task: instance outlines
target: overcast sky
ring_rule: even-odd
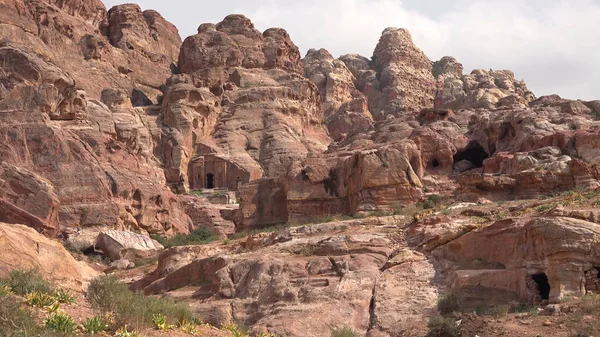
[[[198,26],[205,22],[219,23],[227,14],[240,13],[248,16],[261,31],[271,27],[281,27],[287,30],[304,55],[309,48],[327,48],[335,57],[348,53],[357,53],[370,57],[382,31],[387,27],[404,27],[409,29],[417,46],[423,50],[430,59],[436,60],[446,55],[455,56],[465,67],[465,73],[477,68],[514,70],[517,79],[524,79],[537,96],[555,93],[567,98],[600,99],[600,0],[356,0],[180,0],[136,0],[143,9],[155,9],[178,27],[183,38],[195,33]],[[103,0],[108,8],[123,1]]]

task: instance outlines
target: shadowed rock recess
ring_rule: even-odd
[[[555,95],[538,97],[510,70],[477,69],[465,74],[462,64],[450,55],[433,62],[414,44],[407,29],[385,28],[370,58],[352,53],[335,59],[326,49],[310,49],[303,58],[289,34],[281,27],[258,31],[248,17],[234,13],[218,23],[201,23],[196,34],[182,40],[176,28],[158,13],[129,3],[108,9],[98,0],[0,0],[0,273],[2,277],[18,266],[40,266],[44,275],[80,291],[98,271],[67,257],[58,241],[86,254],[103,254],[114,262],[110,270],[133,267],[138,258],[157,262],[150,268],[115,273],[147,296],[160,294],[189,304],[199,318],[217,327],[230,323],[246,326],[254,333],[269,332],[279,336],[329,336],[335,327],[349,327],[363,337],[426,336],[428,319],[438,314],[438,301],[452,294],[463,313],[491,307],[515,305],[546,305],[600,291],[600,101],[567,100]],[[528,331],[463,315],[465,333],[481,330],[524,336]],[[162,241],[190,234],[220,241],[199,245],[171,247]],[[539,327],[546,335],[567,336],[569,325],[558,328]]]

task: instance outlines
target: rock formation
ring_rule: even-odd
[[[298,49],[283,29],[269,29],[262,34],[256,30],[249,19],[240,15],[230,15],[217,25],[204,24],[199,27],[198,34],[188,37],[183,43],[179,57],[179,67],[182,74],[173,76],[168,82],[163,107],[165,125],[169,127],[169,153],[166,159],[167,182],[176,190],[186,190],[197,181],[200,188],[207,187],[208,176],[222,181],[221,185],[237,188],[238,181],[244,183],[266,176],[283,176],[291,162],[305,158],[309,153],[322,153],[330,140],[322,126],[323,118],[318,88],[300,74],[301,67]],[[218,166],[224,166],[228,169],[212,168],[211,162]]]
[[[217,24],[200,24],[198,32],[182,42],[175,27],[154,11],[129,4],[106,9],[100,1],[11,0],[0,3],[0,231],[0,278],[16,267],[39,265],[45,275],[78,291],[94,273],[76,263],[53,238],[60,238],[74,250],[104,254],[117,261],[108,271],[134,268],[124,276],[137,290],[187,300],[196,314],[214,326],[241,321],[257,333],[267,331],[283,336],[329,336],[331,328],[342,324],[370,337],[427,334],[426,320],[436,313],[436,304],[442,293],[453,293],[469,311],[484,305],[539,304],[600,291],[600,261],[596,255],[600,175],[600,101],[567,100],[556,95],[537,97],[509,70],[475,70],[465,75],[463,65],[449,55],[433,63],[414,43],[407,29],[385,28],[371,59],[351,53],[336,59],[325,49],[310,49],[303,58],[286,30],[274,27],[261,32],[243,15],[229,15]],[[163,250],[150,236],[184,234],[201,227],[228,241]],[[159,255],[157,267],[144,276],[131,260]],[[286,229],[234,239],[238,235],[285,223]],[[325,222],[333,217],[349,217],[353,220]]]
[[[89,282],[99,274],[81,261],[76,261],[60,242],[52,240],[38,233],[33,229],[23,225],[0,223],[0,243],[3,247],[0,251],[0,278],[6,278],[11,270],[18,269],[25,270],[35,268],[39,270],[43,277],[50,281],[55,282],[65,288],[80,292],[85,291]]]
[[[437,90],[435,98],[435,108],[464,109],[494,109],[498,107],[525,107],[536,98],[527,87],[524,81],[516,80],[513,72],[509,70],[500,70],[496,71],[479,69],[474,70],[468,75],[463,75],[463,66],[455,58],[446,56],[433,64],[433,73],[437,81]]]

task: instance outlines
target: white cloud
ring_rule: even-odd
[[[226,2],[175,0],[168,1],[150,0],[138,0],[142,7],[156,9],[180,28],[183,37],[194,33],[199,24],[205,22],[217,22],[230,13],[242,13],[252,19],[258,29],[264,30],[270,27],[284,27],[304,53],[310,48],[326,48],[333,54],[357,53],[370,57],[383,29],[390,26],[405,27],[410,30],[417,45],[433,60],[449,55],[455,56],[465,67],[467,71],[476,68],[512,69],[518,78],[526,80],[530,88],[538,95],[557,93],[567,98],[600,99],[600,67],[595,64],[600,58],[600,0],[565,1],[561,0],[461,0],[450,2],[446,0],[304,0],[288,1],[230,0]],[[109,0],[105,4],[112,5],[117,1]]]

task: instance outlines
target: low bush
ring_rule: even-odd
[[[164,315],[160,313],[153,315],[152,322],[155,329],[160,330],[170,330],[172,326],[167,322],[167,317]]]
[[[555,208],[556,206],[552,204],[544,204],[544,205],[537,206],[535,210],[540,213],[542,213],[546,212]]]
[[[28,304],[33,307],[43,308],[52,306],[56,303],[56,299],[50,295],[46,293],[43,293],[36,291],[33,292],[28,294],[25,297]]]
[[[119,326],[124,326],[128,325],[138,329],[145,327],[150,327],[154,326],[154,318],[159,315],[165,316],[165,323],[172,324],[185,320],[190,321],[194,318],[188,305],[176,303],[170,300],[147,297],[142,294],[130,291],[126,285],[121,283],[113,277],[107,276],[103,276],[93,280],[90,284],[88,290],[88,300],[93,307],[106,312],[110,312],[114,315],[115,323]]]
[[[457,295],[453,293],[447,293],[442,296],[438,301],[438,308],[439,312],[443,315],[446,315],[454,312],[459,310],[460,306],[459,299]]]
[[[12,294],[12,290],[8,284],[1,282],[0,283],[0,297],[2,297],[7,296]]]
[[[65,334],[75,334],[77,331],[77,325],[75,321],[67,313],[58,312],[49,315],[44,322],[45,325],[48,329]]]
[[[349,327],[345,326],[346,327],[342,327],[334,328],[332,332],[331,333],[331,337],[360,337],[360,334],[353,329]]]
[[[52,284],[44,279],[38,269],[31,269],[27,270],[13,270],[10,274],[10,278],[4,282],[10,287],[13,292],[19,295],[25,295],[32,292],[51,293],[54,288]]]
[[[163,245],[165,248],[169,248],[177,246],[200,245],[209,243],[214,241],[219,238],[206,227],[199,227],[189,234],[178,234],[173,237],[169,239],[159,236],[153,236],[153,238]]]
[[[140,337],[140,335],[136,332],[132,330],[131,331],[125,326],[117,330],[115,334],[115,337]]]
[[[36,319],[34,313],[26,307],[23,306],[19,300],[11,296],[7,296],[3,297],[0,297],[0,336],[5,337],[35,336],[41,334],[44,329],[36,323]]]
[[[460,336],[459,328],[457,326],[455,319],[439,316],[435,316],[430,319],[428,325],[429,331],[426,337],[456,337]]]
[[[91,318],[87,318],[82,324],[82,330],[86,333],[92,335],[93,335],[104,332],[108,330],[108,324],[104,318],[104,317],[100,316],[96,316]]]
[[[247,330],[235,324],[226,324],[221,328],[222,330],[230,332],[232,337],[251,337]]]
[[[75,298],[71,293],[70,291],[63,289],[57,289],[54,293],[53,297],[60,303],[67,304],[71,304],[75,303]]]
[[[426,200],[420,203],[420,206],[424,209],[432,209],[439,205],[442,201],[442,197],[434,194],[435,195],[430,195]]]

